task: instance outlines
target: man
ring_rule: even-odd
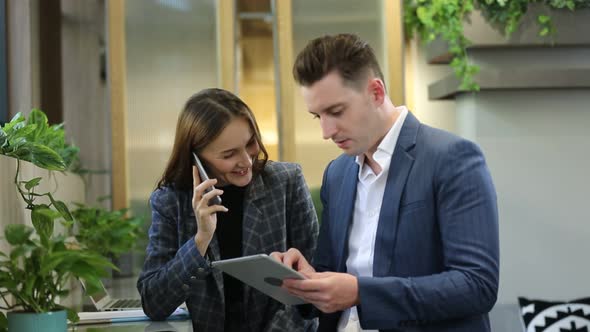
[[[389,331],[457,331],[473,332],[490,331],[488,315],[497,298],[499,271],[498,219],[495,190],[482,153],[475,144],[446,132],[422,124],[404,107],[395,107],[388,97],[380,68],[371,47],[354,35],[343,34],[318,38],[309,42],[296,59],[293,70],[295,79],[300,86],[309,112],[319,119],[324,139],[331,139],[345,153],[328,165],[325,171],[321,191],[321,199],[324,207],[317,249],[311,266],[295,248],[272,256],[308,276],[308,280],[285,280],[283,286],[290,292],[305,299],[316,307],[313,311],[320,316],[320,331],[384,330]]]

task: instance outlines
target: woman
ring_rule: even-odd
[[[153,320],[164,320],[185,301],[190,313],[195,331],[300,331],[315,330],[316,322],[303,320],[294,306],[286,306],[211,267],[209,261],[276,251],[281,252],[296,246],[309,260],[315,248],[318,230],[317,217],[300,166],[295,164],[269,161],[253,113],[245,103],[229,92],[219,89],[206,89],[189,98],[179,117],[172,154],[164,173],[150,199],[152,218],[146,260],[137,284],[145,313]],[[198,156],[211,178],[202,182],[194,163],[193,152]],[[222,205],[208,204],[215,195],[221,197]],[[217,188],[205,193],[205,189],[213,185]]]

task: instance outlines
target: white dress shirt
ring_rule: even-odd
[[[381,142],[373,155],[373,159],[381,167],[381,172],[377,175],[365,162],[365,154],[356,157],[356,162],[359,166],[357,189],[352,223],[349,230],[348,247],[348,256],[346,261],[347,273],[357,276],[373,277],[373,266],[375,242],[379,216],[387,180],[390,169],[390,162],[403,124],[408,112],[406,107],[401,106],[397,108],[401,113],[395,122]],[[338,331],[377,331],[375,330],[361,330],[357,310],[355,306],[344,311],[338,325]]]

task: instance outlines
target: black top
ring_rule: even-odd
[[[239,187],[231,185],[220,188],[225,192],[221,195],[222,203],[229,211],[217,213],[217,220],[216,233],[219,244],[221,259],[228,259],[242,256],[242,228],[244,193],[246,187]],[[226,328],[230,321],[236,323],[242,320],[243,287],[242,282],[225,273],[223,274],[224,286],[226,319],[225,322]]]

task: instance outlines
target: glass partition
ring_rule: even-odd
[[[369,43],[373,48],[382,67],[386,65],[385,48],[384,15],[383,2],[389,0],[368,0],[364,1],[350,0],[297,0],[292,2],[293,28],[293,43],[294,59],[309,40],[326,34],[347,33],[355,33]],[[295,94],[295,144],[297,161],[302,164],[307,182],[312,188],[320,186],[325,165],[342,152],[330,141],[326,141],[322,139],[319,121],[314,119],[307,111],[297,86]]]
[[[6,29],[6,0],[0,0],[0,125],[4,125],[8,120],[8,100],[7,77],[7,60],[6,56],[7,52]]]
[[[162,172],[170,154],[174,138],[177,117],[186,100],[200,89],[217,86],[217,61],[216,0],[126,0],[125,5],[126,86],[127,148],[129,201],[133,207],[147,207],[147,200]]]
[[[218,63],[217,0],[126,0],[124,4],[124,30],[125,76],[120,80],[124,82],[124,127],[122,137],[114,134],[113,151],[122,147],[126,169],[124,177],[126,183],[113,186],[113,190],[124,190],[124,197],[134,215],[146,217],[146,233],[140,240],[139,247],[143,249],[147,243],[147,228],[152,223],[148,200],[164,170],[172,149],[178,115],[188,98],[200,89],[219,86]],[[118,263],[121,270],[120,276],[129,276],[137,272],[143,263],[143,250],[141,256],[123,255]],[[123,140],[121,147],[117,146],[116,136]]]
[[[274,51],[273,28],[273,22],[274,18],[269,0],[236,0],[237,15],[236,16],[237,70],[238,94],[250,107],[254,113],[260,130],[264,144],[271,160],[279,160],[278,142],[279,138],[277,126],[276,88],[275,75],[276,67]]]

